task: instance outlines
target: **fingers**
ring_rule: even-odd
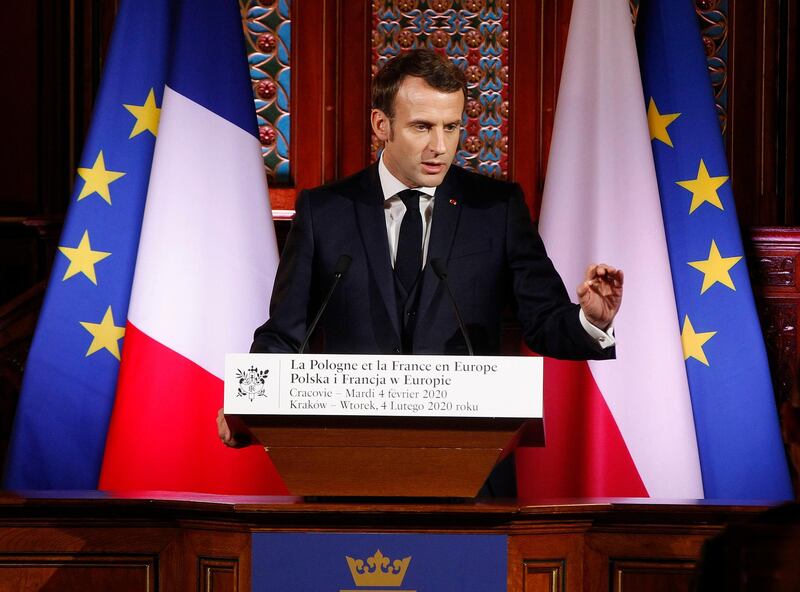
[[[591,292],[603,298],[616,298],[621,297],[624,278],[623,271],[607,264],[601,263],[597,264],[593,264],[587,267],[584,281],[577,287],[576,291],[579,301],[583,302],[588,298],[592,297],[588,295]]]
[[[229,446],[233,445],[233,441],[231,433],[229,427],[225,418],[223,409],[219,409],[217,419],[218,435],[223,444]]]
[[[609,285],[614,288],[622,286],[624,275],[621,270],[607,264],[601,263],[599,264],[593,264],[587,267],[585,274],[585,283],[589,283],[593,289],[599,290],[598,282],[602,282]]]
[[[585,279],[589,280],[597,278],[614,278],[620,274],[622,271],[610,265],[603,263],[598,264],[593,264],[587,267],[585,274]]]
[[[226,446],[234,448],[241,448],[253,444],[253,439],[249,433],[233,433],[231,430],[224,413],[224,409],[219,409],[217,419],[218,435],[222,443]]]

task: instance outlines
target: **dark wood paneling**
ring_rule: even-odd
[[[778,192],[779,179],[777,141],[779,130],[784,123],[779,112],[778,75],[781,61],[780,2],[759,0],[730,3],[728,156],[731,170],[731,181],[740,222],[745,226],[752,226],[787,223],[788,210],[792,208]]]
[[[239,588],[238,575],[238,561],[234,559],[200,557],[198,561],[199,566],[198,583],[198,589],[204,592],[238,592]]]
[[[161,499],[149,492],[108,493],[98,492],[26,498],[0,493],[0,565],[14,564],[34,582],[48,565],[64,572],[63,564],[88,566],[74,579],[63,578],[56,587],[43,586],[42,590],[141,590],[142,573],[150,574],[150,590],[247,591],[251,585],[251,534],[256,532],[435,533],[508,535],[508,588],[509,592],[640,590],[681,589],[705,541],[731,523],[738,528],[725,542],[723,558],[735,558],[737,549],[747,549],[747,558],[742,567],[732,566],[729,572],[769,577],[771,566],[782,566],[796,548],[796,539],[783,537],[792,526],[781,513],[767,529],[747,525],[764,510],[758,507],[717,506],[710,503],[633,503],[629,500],[564,500],[562,504],[520,505],[512,501],[415,502],[397,499],[390,502],[331,500],[307,503],[295,498],[252,497],[176,494]],[[20,571],[11,576],[0,567],[0,590],[17,589]],[[110,586],[103,570],[129,579]],[[764,550],[777,560],[764,561]]]
[[[0,556],[0,592],[34,592],[82,590],[113,590],[117,592],[151,592],[156,589],[156,580],[158,569],[156,556],[130,556],[78,554],[43,554],[12,554]]]
[[[800,318],[800,229],[765,227],[752,230],[750,237],[751,248],[750,261],[753,285],[767,349],[777,405],[780,411],[783,437],[789,459],[796,494],[800,494],[800,382],[800,334],[797,329]]]
[[[155,528],[146,523],[139,523],[136,528],[128,528],[125,519],[118,516],[115,520],[117,527],[112,527],[109,520],[98,522],[90,518],[66,517],[58,512],[34,523],[26,522],[15,513],[0,520],[0,591],[36,590],[65,592],[94,590],[153,591],[159,589],[188,590],[178,578],[180,532],[174,528]]]
[[[800,68],[800,47],[798,43],[800,12],[800,2],[796,0],[784,0],[781,4],[781,36],[783,49],[781,55],[782,64],[779,91],[781,111],[780,118],[782,124],[779,137],[779,170],[784,173],[783,182],[779,187],[779,196],[783,199],[785,215],[783,219],[769,224],[800,225],[800,207],[797,202],[798,198],[797,174],[800,167],[800,152],[797,145],[800,140],[800,95],[798,91],[798,72]]]
[[[694,577],[694,568],[706,540],[722,531],[722,525],[696,525],[678,530],[668,525],[651,523],[623,528],[611,527],[605,532],[597,532],[590,535],[590,554],[587,560],[588,579],[593,582],[607,581],[614,592],[646,591],[650,592],[669,591],[689,591]]]
[[[369,116],[371,103],[370,90],[372,72],[371,67],[371,34],[372,14],[370,2],[354,2],[346,0],[339,0],[338,48],[339,56],[337,89],[338,93],[337,157],[336,172],[338,177],[350,175],[360,170],[369,162],[370,152],[370,133]]]
[[[533,216],[537,219],[543,189],[559,84],[565,50],[572,4],[572,0],[545,0],[541,2],[512,2],[512,58],[511,99],[510,178],[521,184]]]
[[[235,532],[229,526],[220,531],[209,529],[208,525],[192,521],[185,524],[182,541],[183,549],[183,575],[188,590],[196,590],[204,592],[236,592],[250,590],[250,572],[251,568],[250,535],[244,532]]]
[[[293,210],[298,189],[314,187],[332,178],[335,173],[336,125],[335,97],[337,9],[335,0],[308,0],[292,3],[292,45],[291,68],[292,84],[291,107],[291,171],[293,183],[287,187],[271,187],[270,194],[272,208],[278,210]]]
[[[589,521],[569,520],[557,523],[540,523],[520,536],[514,536],[509,541],[509,590],[521,590],[525,592],[580,592],[586,589],[583,569],[585,536],[591,525]]]
[[[39,158],[40,142],[37,134],[39,111],[37,68],[40,52],[37,36],[41,9],[36,2],[18,2],[3,6],[3,22],[0,37],[0,69],[4,77],[4,90],[0,94],[0,113],[4,114],[4,137],[0,160],[3,172],[3,181],[0,185],[0,216],[18,216],[36,212],[39,184],[37,163]]]
[[[611,588],[613,592],[637,592],[641,591],[654,592],[691,592],[696,562],[683,560],[665,561],[619,560],[612,562],[611,571],[612,584]]]
[[[565,561],[543,560],[528,560],[524,562],[523,573],[523,592],[559,592],[565,589]]]
[[[4,466],[19,392],[21,387],[23,370],[44,293],[44,283],[39,283],[11,301],[0,307],[0,466]]]

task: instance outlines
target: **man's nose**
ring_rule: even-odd
[[[437,154],[442,154],[446,152],[446,147],[444,134],[444,130],[434,126],[430,131],[428,148]]]

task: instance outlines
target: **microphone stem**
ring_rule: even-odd
[[[304,341],[298,351],[299,354],[303,354],[312,335],[320,319],[327,307],[329,301],[337,285],[343,274],[341,272],[337,272],[334,276],[334,278],[330,288],[327,293],[325,298],[308,330]]]
[[[464,336],[469,355],[474,357],[474,352],[472,346],[471,341],[466,330],[466,327],[462,318],[454,297],[449,286],[446,277],[441,280],[446,289],[453,306],[458,323]]]

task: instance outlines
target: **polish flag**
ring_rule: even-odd
[[[101,489],[133,489],[248,494],[287,493],[262,447],[233,450],[222,445],[217,435],[215,417],[223,401],[223,366],[226,352],[248,352],[254,328],[264,323],[278,257],[245,54],[240,16],[236,3],[208,0],[198,3],[181,2],[167,84],[164,95],[132,289],[116,397],[99,485]]]
[[[545,360],[545,448],[522,448],[517,453],[518,485],[520,498],[601,497],[703,498],[703,488],[691,405],[681,341],[630,10],[628,0],[574,0],[540,219],[540,230],[551,257],[569,289],[578,286],[589,263],[602,261],[625,271],[623,306],[614,323],[618,359],[613,361],[571,362]]]

